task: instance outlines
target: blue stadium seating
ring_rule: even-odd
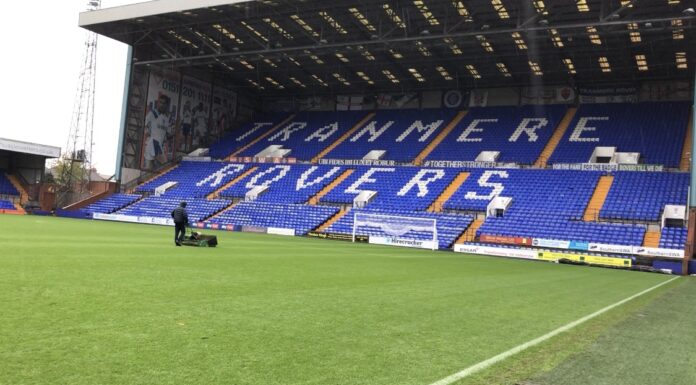
[[[246,145],[285,119],[288,115],[282,114],[265,116],[243,125],[236,129],[228,133],[220,140],[209,147],[209,155],[214,159],[223,159],[230,155],[237,150]]]
[[[498,162],[515,162],[521,164],[531,164],[535,162],[566,112],[566,106],[560,105],[548,106],[496,107],[472,108],[467,115],[454,129],[428,156],[426,160],[474,161],[481,151],[500,151]]]
[[[456,239],[460,234],[464,232],[474,219],[472,215],[461,215],[419,212],[399,209],[365,208],[363,209],[353,209],[330,226],[327,230],[329,232],[352,234],[355,213],[370,213],[399,216],[436,219],[436,226],[438,234],[438,248],[443,249],[448,248]],[[387,236],[394,236],[392,234],[385,233],[381,228],[372,226],[359,226],[356,230],[357,234],[362,235]],[[401,235],[402,237],[413,238],[423,240],[428,240],[432,239],[432,232],[427,232],[411,230],[405,234]]]
[[[322,202],[352,205],[354,199],[360,190],[377,191],[377,195],[368,206],[386,209],[395,209],[411,211],[424,210],[436,199],[461,170],[453,168],[424,168],[403,166],[395,167],[374,166],[374,167],[358,166],[351,175],[328,194],[322,198]],[[417,185],[409,182],[414,180],[430,181],[421,188]],[[360,180],[364,182],[354,187]]]
[[[690,175],[686,173],[644,172],[616,172],[613,183],[600,214],[601,219],[619,219],[649,221],[658,221],[666,204],[686,205]]]
[[[15,210],[16,208],[12,202],[8,200],[0,200],[0,210]]]
[[[378,111],[375,116],[352,135],[329,153],[325,158],[336,159],[362,159],[370,150],[385,150],[387,154],[381,159],[402,162],[410,162],[423,150],[454,117],[456,111],[449,109],[427,109],[419,110],[413,109],[411,110],[398,110]]]
[[[669,167],[678,167],[684,142],[689,114],[689,104],[685,102],[647,102],[628,104],[584,104],[579,107],[564,137],[550,159],[550,163],[581,163],[588,162],[596,146],[604,146],[617,147],[618,152],[641,152],[641,162],[647,164],[659,164]]]
[[[224,212],[207,222],[212,224],[233,225],[264,227],[290,228],[295,230],[297,235],[302,235],[317,227],[334,215],[338,212],[338,208],[329,206],[314,206],[299,204],[284,204],[256,201],[258,202],[240,202]]]
[[[133,194],[123,194],[117,193],[93,203],[79,210],[85,213],[105,213],[103,214],[111,213],[120,209],[133,203],[142,197],[141,195]]]
[[[343,172],[343,168],[336,166],[315,166],[304,164],[263,164],[255,171],[238,182],[221,192],[219,196],[233,198],[244,198],[246,193],[256,186],[266,185],[270,188],[262,195],[257,199],[261,202],[294,203],[304,203]]]
[[[166,191],[163,196],[169,197],[190,198],[203,198],[226,184],[252,166],[248,164],[227,163],[219,162],[181,162],[178,167],[157,178],[137,188],[135,192],[142,193],[154,193],[156,188],[167,182],[174,181],[180,184]]]
[[[16,188],[15,187],[10,181],[2,170],[0,170],[0,195],[9,195],[18,196],[20,195]]]
[[[183,198],[187,203],[187,209],[190,223],[199,222],[222,210],[232,204],[229,201],[220,199],[212,200],[189,198],[167,197],[162,196],[160,197],[151,197],[145,198],[123,209],[116,211],[117,214],[136,216],[154,217],[171,219],[171,211],[178,207]]]
[[[667,227],[663,227],[661,232],[661,236],[659,246],[660,248],[675,249],[684,249],[686,244],[688,228]]]
[[[297,114],[293,119],[268,136],[253,145],[238,155],[244,157],[252,157],[271,145],[283,145],[285,149],[292,149],[288,156],[301,160],[310,160],[358,122],[368,114],[363,111],[342,111],[340,112],[305,112]]]

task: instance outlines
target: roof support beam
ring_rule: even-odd
[[[548,31],[551,27],[557,30],[580,29],[590,26],[600,27],[605,26],[620,26],[632,23],[647,23],[670,22],[676,19],[680,19],[685,21],[696,20],[696,16],[688,15],[681,15],[676,17],[655,17],[639,19],[606,20],[592,23],[593,22],[572,23],[553,25],[537,25],[523,29],[515,28],[508,28],[481,30],[443,34],[436,34],[387,38],[383,37],[379,39],[336,43],[330,43],[318,45],[314,44],[301,46],[254,50],[184,57],[179,57],[168,59],[142,61],[135,64],[139,65],[172,63],[178,61],[187,61],[211,59],[215,57],[228,58],[249,55],[267,55],[277,53],[286,53],[298,51],[333,48],[338,49],[348,46],[354,46],[359,45],[370,46],[394,43],[411,42],[419,40],[424,41],[448,38],[471,37],[478,35],[486,35],[508,34],[515,32]]]

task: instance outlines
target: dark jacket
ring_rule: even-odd
[[[189,220],[188,217],[186,210],[184,207],[178,206],[180,207],[178,207],[172,211],[171,215],[175,223],[183,223],[187,224]]]

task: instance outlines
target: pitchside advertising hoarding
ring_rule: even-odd
[[[616,267],[631,267],[632,263],[630,258],[611,257],[555,252],[542,251],[526,248],[527,249],[508,248],[479,245],[455,244],[454,252],[484,255],[500,256],[503,257],[547,261],[556,262],[560,260],[566,260],[581,263],[585,263],[593,265],[598,265]]]
[[[369,243],[373,244],[405,247],[416,248],[429,249],[433,250],[437,249],[437,242],[432,240],[421,240],[405,238],[393,237],[389,237],[369,236]]]

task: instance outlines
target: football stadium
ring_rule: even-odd
[[[696,223],[696,159],[692,154],[696,137],[696,0],[256,0],[160,0],[102,9],[92,0],[92,9],[79,14],[79,26],[92,34],[128,44],[128,58],[121,113],[115,177],[100,181],[71,171],[87,164],[92,146],[61,148],[0,138],[0,384],[187,384],[542,385],[695,384],[696,262],[693,258]],[[71,164],[67,185],[47,177],[46,161],[60,159]],[[185,236],[174,235],[175,226],[185,226]]]

